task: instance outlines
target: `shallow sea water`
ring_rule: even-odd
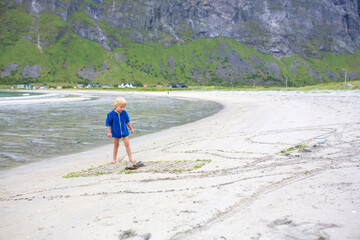
[[[100,146],[112,143],[112,139],[108,138],[105,124],[106,114],[112,110],[114,99],[119,95],[99,94],[89,100],[74,102],[27,104],[0,106],[0,171],[28,163],[49,159],[56,156],[88,150]],[[134,137],[158,131],[167,128],[191,122],[211,115],[217,112],[223,107],[219,104],[214,102],[187,100],[162,97],[144,97],[128,95],[123,95],[127,101],[127,111],[135,131]],[[60,97],[67,97],[62,95]]]
[[[47,97],[45,98],[54,97],[58,97],[64,94],[53,93],[51,94],[47,93],[32,92],[14,91],[0,91],[0,101],[5,100],[20,100],[29,99]]]

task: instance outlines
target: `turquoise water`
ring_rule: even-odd
[[[112,110],[114,99],[119,95],[97,94],[97,96],[85,101],[74,102],[25,104],[0,106],[0,169],[4,170],[28,163],[49,159],[56,156],[88,150],[102,145],[111,144],[113,139],[108,138],[105,125],[106,114]],[[184,100],[162,97],[143,97],[128,95],[123,95],[128,103],[126,108],[135,131],[134,137],[161,130],[167,128],[191,122],[211,115],[217,112],[223,107],[216,102]]]
[[[69,97],[72,95],[61,93],[62,92],[44,93],[36,92],[29,90],[31,91],[0,91],[0,104],[2,100],[3,101],[20,101],[34,99],[54,98],[60,98]]]
[[[46,95],[43,93],[25,92],[21,92],[5,91],[0,91],[0,100],[5,100],[6,98],[10,98],[14,99],[14,97],[18,98],[31,96],[35,96]]]

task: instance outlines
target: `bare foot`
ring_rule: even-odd
[[[114,160],[110,163],[113,164],[117,163],[116,162],[116,160]]]
[[[136,160],[130,160],[130,162],[134,162],[135,164]]]

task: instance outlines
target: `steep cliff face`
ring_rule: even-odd
[[[105,24],[113,28],[131,41],[142,42],[147,41],[164,42],[169,45],[179,42],[184,42],[201,37],[206,38],[225,37],[234,39],[267,54],[283,55],[296,53],[307,54],[316,54],[317,50],[338,53],[343,52],[350,53],[359,48],[360,40],[360,25],[359,0],[318,0],[314,1],[302,0],[174,0],[149,0],[135,1],[131,0],[113,1],[92,0],[94,1],[29,0],[23,1],[5,1],[6,6],[26,5],[29,12],[33,14],[39,14],[49,10],[61,16],[63,20],[72,22],[75,32],[81,36],[100,43],[107,50],[118,46],[111,35],[105,33],[100,24]],[[87,24],[70,18],[76,12],[83,12],[92,19],[92,24]]]
[[[343,77],[343,68],[350,64],[353,72],[348,75],[358,79],[360,70],[349,62],[341,66],[333,61],[332,57],[327,58],[329,65],[314,61],[309,62],[308,58],[322,60],[325,53],[353,55],[360,47],[360,0],[185,0],[5,0],[0,2],[1,37],[0,42],[1,46],[14,46],[25,39],[36,45],[40,55],[27,61],[0,58],[1,68],[1,76],[9,76],[11,66],[18,66],[11,71],[22,71],[27,66],[41,65],[37,76],[55,75],[62,71],[73,77],[90,80],[110,79],[108,72],[122,74],[127,71],[127,78],[137,79],[133,72],[138,71],[140,78],[149,77],[153,79],[161,78],[170,81],[180,78],[212,84],[222,81],[248,83],[255,79],[260,84],[281,83],[285,74],[294,78],[314,79],[318,81],[337,80]],[[175,53],[169,47],[169,52],[154,50],[157,44],[167,47],[185,46]],[[213,40],[212,47],[199,47],[198,43],[204,39]],[[146,46],[147,50],[136,54],[136,42]],[[99,44],[104,51],[94,50],[96,47],[83,39]],[[151,55],[158,55],[157,59],[145,56],[146,51]],[[302,56],[294,61],[293,55]],[[14,51],[4,47],[6,53]],[[36,76],[33,74],[22,74],[22,76]],[[259,52],[247,49],[248,46]],[[304,85],[309,80],[302,80]],[[19,13],[24,16],[19,19]],[[195,45],[197,49],[191,50]],[[143,55],[141,60],[138,55]]]

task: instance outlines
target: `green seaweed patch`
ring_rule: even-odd
[[[188,160],[166,161],[154,161],[144,162],[144,166],[139,168],[135,170],[128,170],[125,168],[133,165],[127,162],[122,162],[114,164],[109,164],[101,165],[97,167],[92,167],[86,170],[77,171],[66,174],[63,178],[88,177],[98,176],[102,175],[119,174],[149,173],[183,173],[192,171],[197,170],[201,168],[205,165],[211,162],[211,160],[203,159],[199,159],[195,160]]]
[[[301,149],[308,148],[312,148],[311,146],[305,145],[296,145],[298,146],[291,147],[287,149],[281,151],[281,154],[287,155],[285,154],[296,151]]]

